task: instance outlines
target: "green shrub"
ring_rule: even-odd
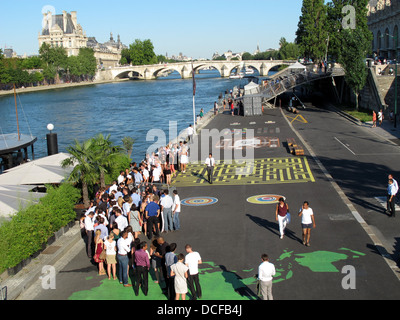
[[[72,221],[76,216],[74,209],[75,203],[80,197],[80,190],[75,188],[70,184],[66,183],[57,188],[49,186],[47,195],[41,199],[39,203],[30,206],[16,213],[11,220],[3,223],[0,228],[0,273],[7,269],[15,266],[32,255],[43,247],[43,246],[54,233]]]

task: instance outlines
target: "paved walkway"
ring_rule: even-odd
[[[278,108],[266,111],[264,116],[244,118],[220,114],[206,125],[205,129],[239,129],[243,135],[252,127],[260,146],[254,149],[254,168],[249,172],[235,170],[243,165],[226,164],[215,173],[216,183],[211,186],[205,182],[203,169],[197,163],[187,169],[190,175],[178,175],[174,182],[185,204],[181,216],[182,230],[165,235],[168,243],[177,242],[179,254],[187,242],[202,254],[204,264],[200,268],[204,300],[234,299],[257,300],[254,275],[257,271],[261,253],[265,252],[269,254],[278,271],[274,283],[274,295],[276,299],[391,299],[400,299],[399,282],[377,250],[369,246],[370,238],[340,196],[340,187],[337,191],[328,180],[315,159],[305,149],[305,156],[298,158],[290,155],[285,147],[286,138],[297,138]],[[8,287],[8,299],[101,299],[106,292],[113,293],[113,298],[136,300],[133,292],[122,289],[117,283],[96,276],[96,268],[89,263],[84,253],[84,244],[80,237],[79,226],[76,225],[52,245],[53,249],[35,259],[19,273],[2,281],[0,287]],[[294,214],[284,239],[279,241],[279,231],[274,215],[274,204],[280,195],[285,195],[294,213],[305,199],[309,200],[316,214],[317,227],[312,233],[310,248],[302,246],[299,218]],[[346,266],[353,266],[357,272],[357,290],[345,290],[342,285],[343,271]],[[392,140],[399,138],[399,130],[392,131],[390,124],[385,123],[382,127],[372,129],[365,125],[359,126],[385,139]],[[43,290],[43,285],[50,285],[43,270],[46,265],[53,266],[57,275],[57,290]],[[161,300],[165,298],[159,287],[150,280],[150,299]],[[294,119],[294,127],[303,135],[302,127],[297,128],[296,124],[307,125]],[[279,139],[279,148],[270,142]],[[229,150],[232,145],[226,144],[224,150]],[[300,161],[299,165],[293,165],[292,161]],[[323,287],[314,286],[318,283],[324,283]],[[309,119],[305,113],[303,119]]]

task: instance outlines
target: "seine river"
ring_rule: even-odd
[[[136,139],[132,156],[134,161],[140,161],[144,157],[147,150],[156,141],[146,141],[147,133],[152,129],[160,129],[166,132],[168,142],[169,121],[176,121],[178,125],[178,132],[186,128],[193,120],[193,100],[192,79],[181,80],[179,74],[172,74],[168,77],[152,81],[129,81],[39,92],[21,94],[17,96],[20,133],[35,135],[39,139],[35,144],[35,158],[47,156],[47,144],[45,138],[48,132],[46,124],[53,123],[55,128],[54,132],[58,134],[59,152],[66,152],[66,148],[73,143],[75,138],[81,142],[98,134],[111,135],[111,140],[116,144],[122,145],[121,139],[126,136]],[[217,71],[209,70],[196,75],[197,90],[195,99],[197,115],[202,107],[206,113],[213,108],[214,101],[218,100],[219,95],[239,84],[241,80],[233,79],[222,79]],[[0,134],[13,133],[17,132],[16,117],[13,96],[0,97]]]

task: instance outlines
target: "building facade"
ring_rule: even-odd
[[[400,56],[399,53],[399,38],[398,40],[400,21],[400,0],[375,0],[368,3],[368,24],[369,28],[373,34],[373,41],[372,45],[373,51],[378,57],[382,57],[391,60],[393,60]]]
[[[118,65],[121,58],[121,52],[123,48],[127,48],[121,43],[119,35],[118,37],[118,41],[114,41],[112,34],[109,41],[105,43],[98,43],[95,37],[87,37],[85,32],[80,24],[78,24],[76,10],[69,13],[63,10],[63,14],[54,15],[50,12],[44,13],[43,18],[43,28],[38,38],[40,48],[44,42],[53,47],[64,47],[68,56],[78,56],[80,48],[92,48],[100,68],[114,67]]]

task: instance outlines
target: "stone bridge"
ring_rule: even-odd
[[[171,71],[177,71],[183,79],[190,78],[192,77],[192,61],[187,62],[183,62],[164,64],[132,66],[122,66],[99,71],[96,76],[96,80],[112,80],[131,77],[144,80],[151,80],[156,79],[166,72]],[[220,73],[221,77],[229,77],[233,70],[240,68],[240,70],[243,66],[250,67],[258,71],[261,76],[267,76],[270,70],[275,67],[282,65],[292,65],[297,61],[271,60],[257,60],[235,61],[214,61],[193,61],[193,68],[196,74],[200,69],[207,68],[211,68],[216,69]]]

